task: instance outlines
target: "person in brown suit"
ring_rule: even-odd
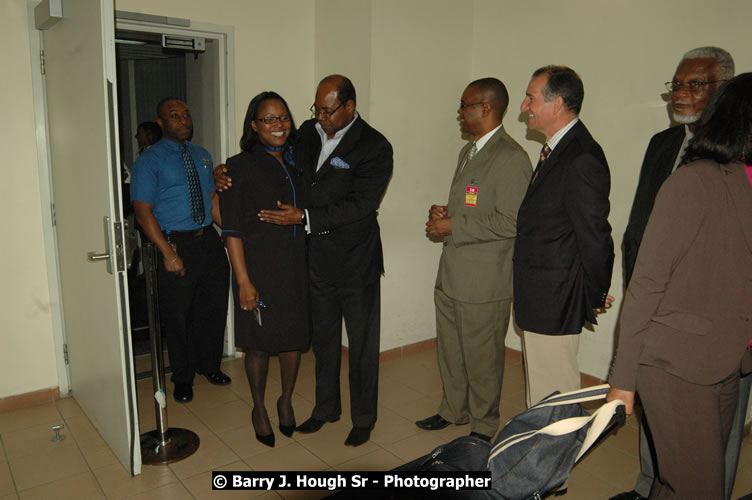
[[[690,162],[669,178],[658,193],[627,292],[621,318],[621,337],[610,380],[612,387],[607,400],[622,399],[629,415],[633,408],[635,392],[639,393],[653,437],[658,461],[658,476],[649,499],[721,499],[724,495],[724,453],[736,406],[740,372],[747,373],[752,366],[749,344],[752,331],[752,175],[752,107],[752,73],[744,73],[720,88],[706,108],[683,160]]]

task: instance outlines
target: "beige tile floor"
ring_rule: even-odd
[[[370,442],[357,448],[342,445],[350,428],[348,415],[311,435],[295,434],[291,440],[277,432],[277,445],[273,450],[256,442],[250,422],[250,393],[246,382],[241,359],[225,361],[222,368],[233,378],[233,383],[225,387],[210,386],[203,377],[196,380],[194,402],[180,405],[170,398],[168,405],[169,426],[191,429],[201,437],[200,449],[192,456],[174,464],[162,466],[143,466],[141,476],[130,477],[72,398],[0,414],[0,499],[146,499],[321,498],[327,492],[295,491],[266,492],[260,491],[211,492],[211,470],[387,470],[426,453],[438,445],[469,432],[469,426],[451,426],[441,431],[429,432],[417,429],[413,421],[434,414],[439,404],[441,388],[435,353],[433,349],[381,362],[379,417]],[[638,431],[633,418],[625,426],[606,440],[573,470],[565,498],[580,500],[602,500],[632,487],[639,470],[637,451]],[[500,409],[504,421],[524,408],[524,380],[521,363],[510,358],[507,362]],[[312,353],[305,353],[294,398],[295,408],[299,423],[309,416],[313,406],[314,366]],[[734,498],[752,492],[752,437],[744,440]],[[155,429],[151,379],[138,382],[139,414],[142,432]],[[280,391],[277,359],[271,365],[267,396],[269,417],[276,423],[275,403]],[[64,423],[65,441],[53,443],[51,425]],[[349,406],[346,382],[343,386],[344,408]],[[345,382],[347,361],[342,364]]]

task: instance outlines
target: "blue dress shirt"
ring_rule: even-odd
[[[183,164],[180,144],[163,137],[143,153],[134,164],[131,183],[131,199],[155,205],[153,213],[162,230],[168,233],[172,231],[187,231],[200,229],[202,226],[196,223],[191,216],[191,204],[187,179]],[[194,161],[201,184],[205,215],[205,224],[211,223],[211,193],[215,191],[213,176],[212,159],[208,151],[202,147],[186,141],[186,146]]]

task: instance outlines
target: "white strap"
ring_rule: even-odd
[[[549,396],[532,407],[539,408],[539,407],[558,406],[574,403],[579,403],[604,399],[607,393],[610,388],[609,384],[601,384],[601,385],[589,387],[568,392]]]
[[[559,436],[574,432],[582,428],[592,421],[575,462],[581,458],[593,444],[605,429],[619,406],[625,404],[619,400],[614,400],[603,405],[592,414],[588,416],[573,417],[561,420],[548,425],[536,431],[531,431],[514,435],[495,445],[489,456],[489,462],[510,447],[541,434],[555,436]],[[604,385],[571,392],[555,396],[558,398],[595,390],[608,389],[608,383]],[[580,398],[575,397],[575,400],[558,401],[545,403],[546,399],[534,407],[551,406],[579,402]],[[602,395],[585,397],[584,401],[596,400],[605,397],[606,391]]]
[[[609,424],[618,407],[624,406],[624,402],[620,400],[613,400],[603,405],[591,415],[593,422],[588,429],[585,439],[579,452],[575,460],[575,463],[579,461],[581,457],[585,454],[600,436]]]

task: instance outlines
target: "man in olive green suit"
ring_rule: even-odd
[[[443,248],[435,288],[435,297],[439,363],[443,386],[443,398],[437,415],[415,422],[419,428],[436,431],[449,425],[471,423],[471,435],[489,441],[499,426],[499,403],[505,356],[505,337],[509,321],[512,296],[512,263],[517,213],[530,181],[532,169],[527,153],[503,130],[502,119],[508,104],[508,93],[503,83],[496,78],[484,78],[470,83],[463,93],[458,111],[462,132],[474,138],[460,152],[458,164],[450,189],[448,204],[431,206],[426,232],[433,239],[443,239]]]

